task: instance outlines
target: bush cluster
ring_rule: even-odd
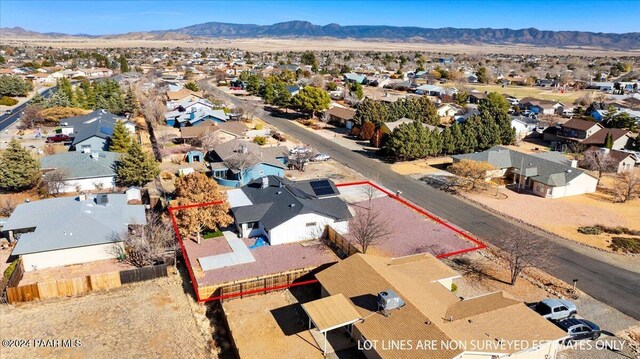
[[[628,253],[639,254],[640,252],[640,238],[620,237],[613,237],[610,245],[609,246],[612,250],[616,251],[620,251]]]

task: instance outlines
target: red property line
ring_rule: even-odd
[[[223,204],[223,201],[216,201],[179,206],[169,207],[168,210],[183,256],[185,259],[188,271],[197,300],[200,303],[224,299],[264,292],[311,284],[318,283],[317,279],[258,289],[202,299],[199,294],[198,287],[191,265],[191,263],[178,228],[174,211],[207,206]],[[442,254],[436,256],[438,259],[486,248],[485,244],[466,233],[454,227],[446,222],[442,219],[403,199],[376,184],[369,181],[360,181],[336,184],[336,187],[341,187],[361,185],[369,185],[384,193],[395,200],[414,210],[451,230],[477,245],[478,246],[470,248]]]
[[[435,257],[439,258],[443,258],[468,252],[486,248],[486,245],[477,239],[451,225],[442,219],[432,214],[427,212],[423,209],[396,195],[370,181],[359,181],[357,182],[353,182],[336,184],[336,187],[342,187],[360,185],[369,185],[384,193],[395,200],[414,210],[436,222],[448,228],[476,245],[476,247],[469,248],[452,252],[440,254]]]

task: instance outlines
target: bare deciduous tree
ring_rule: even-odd
[[[373,200],[376,189],[370,186],[366,186],[363,191],[367,198],[366,203],[358,203],[352,204],[355,211],[355,216],[349,221],[349,232],[353,237],[355,242],[360,246],[362,253],[366,253],[370,246],[382,243],[388,239],[392,233],[391,226],[391,222],[386,218],[382,214],[374,204]]]
[[[614,192],[617,202],[622,203],[637,197],[640,191],[640,174],[636,171],[630,171],[628,172],[624,172],[617,175],[614,186]]]
[[[40,105],[28,105],[23,111],[20,117],[20,122],[19,127],[22,129],[31,129],[42,123],[45,120],[41,113],[43,109]]]
[[[234,155],[224,160],[225,163],[230,169],[238,172],[238,178],[242,184],[244,173],[247,167],[253,162],[254,156],[248,149],[247,145],[243,145],[238,149],[236,150]]]
[[[550,254],[544,239],[541,237],[532,237],[523,232],[514,233],[510,236],[501,240],[501,251],[497,254],[506,261],[510,274],[510,284],[513,285],[515,284],[519,275],[526,269],[532,267],[542,267],[546,266],[546,259]]]
[[[0,216],[7,217],[9,217],[15,209],[17,205],[17,204],[12,198],[7,196],[1,200],[0,201]]]
[[[290,155],[288,159],[289,166],[301,172],[304,172],[305,166],[311,159],[313,155],[312,151],[299,151],[295,153]]]
[[[165,261],[168,258],[173,257],[175,262],[175,257],[177,250],[176,242],[174,237],[175,233],[168,219],[162,217],[162,215],[155,212],[150,212],[147,216],[147,223],[144,225],[132,225],[132,229],[124,233],[114,233],[112,236],[112,253],[116,256],[137,267],[142,267]]]
[[[48,172],[43,175],[42,181],[49,193],[56,196],[62,192],[65,188],[68,179],[70,175],[70,171],[65,168],[60,168]]]
[[[598,149],[592,149],[584,152],[583,158],[579,162],[581,167],[583,167],[593,171],[596,171],[598,175],[598,185],[600,184],[600,180],[603,173],[611,172],[615,172],[617,163],[610,155],[608,152],[605,152]]]
[[[220,136],[217,132],[218,131],[213,131],[209,128],[200,138],[200,144],[202,148],[205,152],[211,151],[217,146],[222,143]]]

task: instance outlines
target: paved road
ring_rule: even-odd
[[[4,114],[4,113],[0,115],[0,131],[3,131],[14,123],[19,120],[21,113],[24,109],[30,103],[28,101],[18,106],[12,110],[11,114]],[[43,97],[47,98],[56,91],[54,86],[43,91],[41,94]]]
[[[501,217],[466,202],[456,197],[436,189],[410,177],[398,174],[391,170],[389,165],[371,159],[360,153],[336,145],[329,140],[301,127],[287,119],[271,116],[258,105],[257,115],[283,132],[292,136],[321,152],[331,155],[335,160],[344,164],[368,177],[375,178],[386,187],[392,190],[401,190],[406,198],[431,212],[468,231],[483,241],[499,246],[502,238],[508,238],[514,234],[532,237],[544,237],[553,256],[547,259],[551,262],[545,270],[568,283],[578,278],[578,287],[593,297],[640,321],[640,274],[619,267],[589,256],[590,250],[579,248],[564,240],[513,223]],[[236,104],[245,101],[220,91],[215,87],[203,86],[208,89]],[[587,317],[589,313],[581,313]]]

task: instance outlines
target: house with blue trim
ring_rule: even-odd
[[[267,147],[262,147],[252,142],[235,139],[221,144],[217,146],[209,153],[211,173],[212,177],[221,185],[229,187],[240,187],[258,178],[271,175],[276,176],[283,177],[288,160],[288,150],[285,146]]]
[[[192,107],[190,111],[181,111],[177,110],[165,114],[165,120],[167,125],[173,127],[177,127],[196,126],[202,124],[206,121],[211,121],[215,123],[222,123],[229,120],[229,116],[221,109],[211,109],[207,107],[198,108]]]
[[[73,137],[72,146],[71,148],[77,151],[89,152],[96,151],[108,151],[109,143],[109,139],[112,134],[117,122],[124,122],[125,126],[131,134],[135,133],[136,127],[134,123],[126,120],[126,118],[115,115],[105,110],[102,109],[91,112],[89,114],[60,119],[61,133]]]

